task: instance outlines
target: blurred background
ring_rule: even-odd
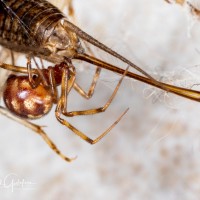
[[[187,200],[197,200],[200,196],[200,127],[198,117],[200,110],[199,103],[170,94],[139,82],[125,78],[112,104],[105,113],[89,116],[76,117],[68,119],[73,125],[94,139],[117,119],[125,109],[129,108],[128,112],[112,131],[97,144],[92,146],[79,138],[70,130],[60,124],[55,117],[55,106],[48,115],[33,122],[44,127],[46,132],[67,156],[79,155],[73,163],[67,163],[55,154],[37,134],[21,125],[0,115],[0,199],[34,199],[39,198],[43,200],[77,200],[81,199],[94,200],[106,199],[115,200],[121,199],[128,200],[145,200],[149,199],[160,200],[174,200],[178,199]],[[175,85],[200,90],[200,41],[199,37],[200,29],[200,23],[198,17],[190,13],[188,6],[183,6],[176,4],[169,4],[162,0],[155,0],[151,1],[145,0],[73,0],[77,23],[80,28],[123,55],[135,63],[158,80]],[[75,92],[71,93],[69,100],[69,110],[80,110],[97,107],[104,105],[114,89],[121,76],[103,70],[93,98],[89,101],[85,100]],[[76,61],[77,75],[77,80],[84,88],[88,88],[94,72],[94,67]],[[94,48],[94,55],[125,69],[126,65]],[[58,1],[60,7],[65,11],[65,1]],[[24,58],[18,57],[17,64],[24,65]],[[189,1],[198,7],[197,1]],[[1,69],[1,77],[6,77]]]

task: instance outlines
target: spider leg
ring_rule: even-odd
[[[121,84],[124,77],[125,77],[127,70],[128,72],[128,67],[125,72],[119,81],[108,101],[106,102],[104,106],[98,108],[85,110],[81,111],[72,111],[68,112],[67,109],[67,96],[66,92],[63,91],[61,95],[61,98],[63,103],[62,110],[62,114],[66,116],[71,117],[79,115],[90,115],[98,113],[105,112],[106,110],[110,105],[116,95],[119,88]],[[65,87],[62,88],[67,88],[67,84],[66,86],[67,81],[66,80]],[[65,77],[64,79],[66,79]],[[64,83],[64,80],[63,81]]]
[[[105,136],[113,129],[126,113],[128,110],[128,109],[113,123],[110,127],[99,136],[97,138],[93,139],[92,139],[79,130],[67,121],[61,118],[60,115],[62,114],[61,109],[62,106],[60,100],[59,103],[57,105],[55,113],[56,115],[57,120],[62,124],[67,127],[74,132],[74,133],[87,142],[91,144],[94,144],[101,140],[104,136]]]
[[[53,102],[56,103],[57,103],[58,99],[58,93],[57,89],[56,84],[54,73],[54,71],[52,67],[49,67],[48,75],[50,84],[49,84],[51,91],[53,99]]]
[[[96,67],[96,70],[94,75],[93,78],[92,82],[89,88],[88,92],[84,91],[81,87],[81,86],[76,83],[74,83],[74,89],[82,96],[87,99],[90,99],[93,95],[96,85],[97,82],[101,71],[101,68],[100,67]],[[66,0],[66,4],[68,5],[68,14],[71,18],[74,24],[77,24],[77,20],[76,19],[74,10],[73,5],[73,0]],[[93,56],[94,54],[88,45],[84,40],[83,42],[84,44],[89,53]]]
[[[99,108],[86,110],[82,111],[77,111],[67,112],[67,100],[68,92],[65,91],[70,91],[68,84],[68,79],[67,81],[68,74],[66,70],[64,70],[62,79],[61,90],[61,96],[58,102],[55,113],[57,120],[62,124],[70,129],[77,135],[87,142],[91,144],[94,144],[101,140],[107,134],[121,119],[126,113],[128,110],[128,109],[124,112],[122,114],[110,127],[94,140],[87,136],[72,125],[67,121],[62,118],[61,119],[61,114],[68,116],[85,115],[89,115],[98,113],[103,112],[108,108],[115,96],[123,79],[125,75],[128,70],[128,67],[117,85],[113,93],[110,98],[104,106]]]
[[[1,106],[0,107],[0,113],[5,116],[19,123],[24,125],[25,127],[29,128],[35,132],[35,133],[39,134],[52,150],[57,154],[63,159],[68,162],[72,161],[77,158],[76,157],[72,158],[67,157],[63,154],[62,153],[53,142],[48,136],[42,128],[41,126],[34,124],[28,121],[18,117],[9,112],[8,110]]]
[[[31,57],[29,56],[27,56],[27,70],[28,74],[29,82],[32,88],[35,88],[39,85],[40,81],[41,80],[37,79],[39,81],[35,81],[33,78],[32,70]]]
[[[30,56],[31,55],[27,55],[27,69],[29,80],[29,82],[32,88],[36,88],[42,81],[43,85],[48,86],[48,84],[42,72],[40,67],[36,61],[35,58]],[[31,61],[32,57],[33,59],[35,64],[37,68],[36,70],[37,70],[38,77],[35,79],[34,80],[33,75],[32,70],[33,72]]]
[[[92,82],[89,88],[88,92],[84,91],[81,87],[80,85],[79,85],[75,82],[73,86],[76,91],[82,96],[87,99],[89,99],[93,96],[96,85],[101,71],[101,68],[97,67],[94,75],[93,78]]]

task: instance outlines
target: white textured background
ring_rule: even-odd
[[[200,196],[200,127],[199,119],[200,109],[199,103],[169,94],[163,92],[136,81],[126,79],[113,103],[105,113],[88,117],[78,117],[70,120],[75,125],[93,138],[103,131],[129,106],[130,110],[117,126],[99,143],[92,146],[83,141],[57,122],[53,111],[47,116],[35,123],[48,126],[45,130],[67,156],[78,155],[78,159],[71,163],[66,163],[55,154],[44,142],[39,136],[26,128],[0,115],[0,199],[34,199],[38,198],[44,200],[77,200],[81,199],[94,200],[106,199],[115,200],[136,200],[140,199],[169,200],[198,200]],[[176,5],[170,5],[161,0],[74,0],[74,5],[78,23],[81,28],[101,41],[105,43],[136,63],[156,78],[169,83],[191,88],[195,83],[194,89],[199,89],[200,54],[199,23],[191,18],[183,7]],[[94,98],[86,105],[82,98],[73,92],[69,102],[71,109],[81,110],[86,107],[97,107],[105,102],[120,77],[104,71],[99,82]],[[84,72],[79,71],[80,83],[88,84],[93,72],[91,67]],[[13,184],[20,181],[36,183],[32,186],[25,184],[22,189],[15,186],[13,193],[11,185],[13,179]],[[104,58],[119,65],[119,62],[101,54],[101,58]],[[81,62],[75,65],[81,69]]]

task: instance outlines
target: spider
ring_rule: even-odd
[[[100,136],[93,140],[60,116],[72,117],[80,115],[90,115],[103,112],[109,107],[117,92],[128,69],[126,69],[124,75],[122,76],[112,94],[104,106],[92,109],[80,111],[67,111],[67,98],[73,87],[81,96],[89,100],[93,95],[97,80],[95,75],[88,92],[85,92],[76,82],[76,69],[70,61],[66,62],[63,62],[57,65],[46,68],[41,68],[41,70],[37,64],[38,69],[32,69],[30,61],[28,69],[24,67],[2,64],[5,68],[11,71],[25,74],[27,75],[19,75],[11,74],[6,81],[3,93],[3,97],[5,104],[8,109],[0,106],[0,113],[20,123],[38,133],[45,141],[60,157],[69,162],[75,159],[76,157],[71,158],[64,156],[40,126],[28,121],[28,120],[40,118],[47,114],[51,109],[53,104],[56,104],[55,115],[57,120],[63,125],[67,127],[84,140],[90,144],[94,144],[101,140],[122,118],[128,110],[128,109],[105,131]],[[58,96],[58,88],[61,84],[61,95]]]
[[[65,156],[60,152],[41,127],[28,121],[27,119],[34,119],[42,117],[50,111],[53,104],[56,104],[55,114],[58,121],[90,144],[94,144],[104,137],[120,120],[128,110],[124,111],[120,117],[104,132],[100,136],[93,140],[73,126],[60,115],[71,117],[81,115],[89,115],[103,112],[109,107],[119,88],[124,76],[132,78],[154,86],[166,91],[200,102],[200,92],[163,83],[156,80],[150,75],[142,69],[127,59],[83,31],[68,20],[65,15],[54,6],[45,0],[36,0],[38,1],[28,0],[24,1],[20,0],[8,1],[0,0],[0,44],[12,51],[23,53],[27,55],[27,67],[16,66],[13,59],[12,65],[0,63],[0,67],[10,71],[27,74],[22,76],[11,75],[6,82],[3,94],[4,101],[8,109],[0,106],[0,112],[10,118],[23,124],[42,136],[49,146],[66,161],[70,161],[76,158],[69,158]],[[94,92],[97,81],[102,68],[109,70],[122,75],[122,76],[110,98],[103,107],[81,111],[73,111],[69,112],[67,108],[67,98],[72,88],[73,88],[82,96],[87,99],[91,98]],[[79,60],[93,64],[96,68],[94,77],[88,92],[85,92],[75,81],[76,71],[72,61]],[[87,47],[86,42],[91,44],[125,63],[129,66],[140,72],[143,76],[131,72],[115,66],[105,62],[93,56],[93,52]],[[49,66],[46,70],[41,63],[41,67],[36,63],[37,69],[33,69],[31,62],[34,57],[38,57],[56,64],[54,67]],[[69,14],[73,15],[73,8],[71,5],[72,0],[66,0],[69,4]],[[58,97],[57,86],[61,85],[61,95]]]

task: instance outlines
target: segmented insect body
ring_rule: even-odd
[[[55,7],[46,1],[42,0],[37,1],[31,0],[22,1],[20,0],[11,0],[7,1],[1,0],[1,7],[0,11],[3,10],[1,14],[1,25],[0,44],[15,51],[23,52],[32,56],[37,56],[55,63],[59,63],[65,61],[68,59],[79,59],[83,60],[83,58],[78,56],[84,54],[84,50],[81,46],[79,39],[80,38],[94,45],[121,60],[129,65],[139,71],[147,77],[153,79],[150,75],[143,70],[127,59],[98,41],[89,35],[67,20],[67,18]]]
[[[29,54],[33,56],[37,56],[41,57],[50,61],[59,63],[63,61],[65,57],[72,58],[74,54],[82,51],[82,47],[76,34],[73,32],[65,28],[66,19],[62,13],[55,7],[49,3],[45,1],[41,0],[34,1],[34,0],[25,1],[17,0],[11,0],[7,1],[2,1],[1,5],[0,26],[0,44],[15,51],[23,52]]]

